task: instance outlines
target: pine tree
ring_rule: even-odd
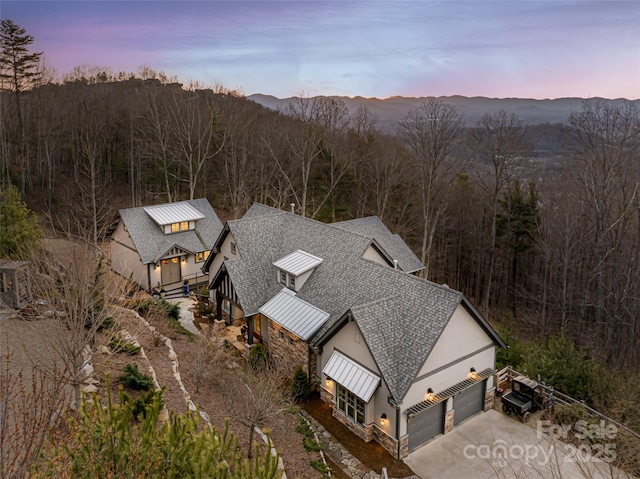
[[[18,96],[23,91],[29,88],[40,77],[39,63],[43,52],[30,53],[29,48],[35,39],[30,35],[27,35],[25,29],[15,24],[11,19],[3,19],[0,23],[0,78],[2,82],[3,89],[7,89],[14,92]],[[9,88],[4,88],[8,82]]]
[[[0,257],[18,258],[31,247],[37,245],[43,237],[43,233],[35,214],[29,210],[27,206],[21,199],[19,192],[15,186],[11,185],[5,190],[0,190]]]

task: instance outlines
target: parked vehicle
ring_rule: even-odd
[[[512,380],[512,387],[511,391],[501,397],[503,411],[508,415],[515,414],[525,423],[530,419],[532,413],[547,406],[550,400],[546,386],[543,385],[525,376],[518,376]]]

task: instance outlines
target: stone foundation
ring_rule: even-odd
[[[320,387],[320,391],[321,399],[326,403],[330,405],[334,404],[333,403],[333,393],[323,387]]]
[[[406,457],[409,453],[408,445],[409,437],[410,436],[406,435],[405,436],[401,438],[400,445],[400,454],[401,458],[402,458]]]
[[[395,439],[388,435],[383,431],[376,426],[373,431],[375,441],[381,445],[390,453],[392,457],[397,458],[397,451],[398,443]]]
[[[454,424],[454,418],[455,410],[450,410],[452,411],[447,412],[445,416],[445,420],[444,433],[445,434],[449,433],[453,428]]]
[[[493,388],[487,391],[486,390],[484,401],[484,406],[483,410],[486,411],[492,409],[493,409],[494,405],[495,395],[495,388]]]
[[[366,442],[370,442],[374,437],[374,425],[372,424],[366,426],[362,426],[357,424],[350,420],[344,415],[338,411],[335,407],[332,407],[332,416],[348,428],[352,432]]]

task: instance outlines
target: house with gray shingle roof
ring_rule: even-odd
[[[222,229],[222,224],[206,198],[134,208],[123,209],[118,212],[117,224],[111,236],[111,266],[114,271],[126,278],[132,278],[146,290],[178,288],[186,279],[191,285],[208,281],[201,269]]]
[[[227,222],[202,269],[209,273],[211,298],[216,304],[216,316],[230,322],[247,322],[248,347],[258,341],[266,346],[272,358],[290,377],[297,365],[301,365],[324,401],[331,404],[334,416],[365,441],[376,440],[395,457],[401,458],[436,435],[446,432],[466,418],[493,405],[496,347],[505,347],[504,342],[461,292],[425,280],[409,273],[419,270],[417,258],[404,243],[400,244],[379,219],[371,218],[333,224],[327,224],[262,205],[253,205],[242,219]]]

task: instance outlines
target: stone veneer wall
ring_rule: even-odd
[[[354,422],[346,417],[345,415],[338,411],[336,407],[332,407],[332,416],[347,427],[349,430],[362,439],[366,442],[370,442],[374,437],[374,424],[370,424],[365,426],[359,425]]]
[[[450,432],[453,428],[454,424],[454,418],[455,410],[451,410],[446,413],[445,417],[444,434],[446,434]]]
[[[486,411],[492,409],[494,406],[495,392],[495,388],[493,388],[485,392],[484,406],[483,410]]]
[[[278,368],[289,377],[293,377],[296,366],[300,365],[308,375],[308,347],[307,343],[270,320],[269,321],[269,354],[276,362]],[[289,344],[289,338],[293,338],[293,344]],[[282,331],[283,337],[279,337]]]
[[[391,455],[393,458],[397,458],[397,453],[398,441],[392,437],[388,435],[376,426],[374,429],[374,437],[375,441],[382,445]],[[407,448],[408,446],[408,439],[407,442]]]

